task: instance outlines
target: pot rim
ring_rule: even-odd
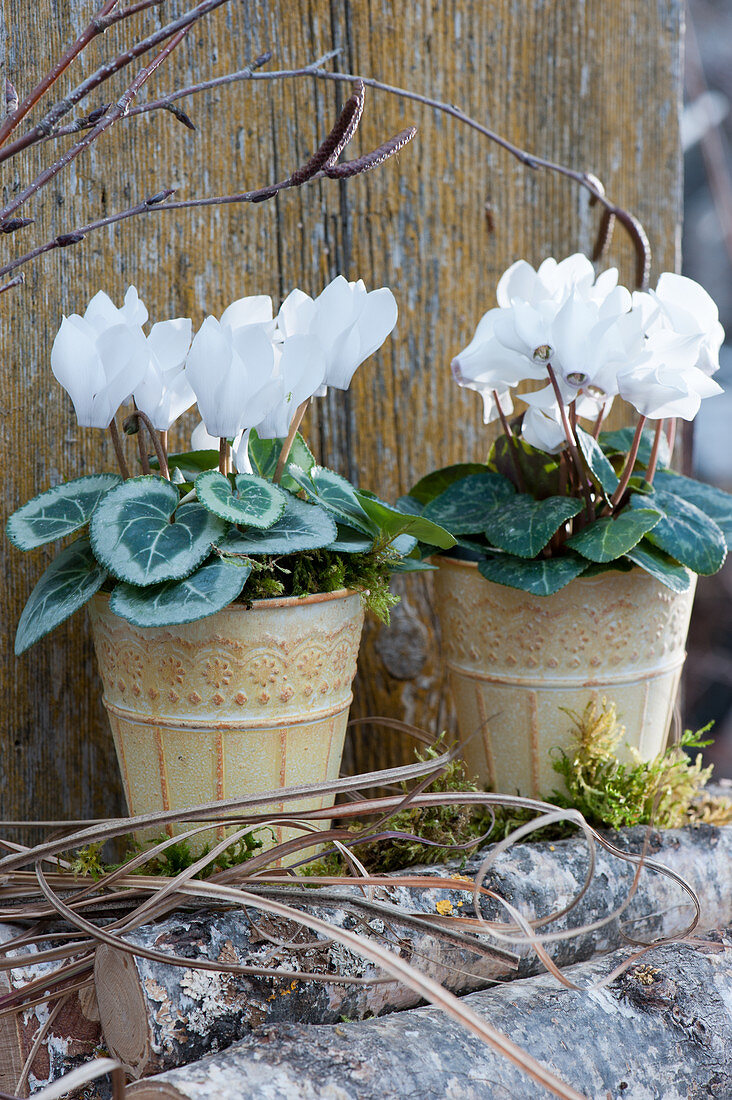
[[[310,594],[306,596],[288,596],[254,600],[247,604],[243,602],[235,601],[225,606],[221,611],[249,612],[260,610],[270,610],[278,608],[313,605],[347,597],[366,594],[361,590],[342,588],[331,592]],[[108,605],[110,598],[110,593],[96,592],[94,598],[102,598]]]

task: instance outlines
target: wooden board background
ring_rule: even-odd
[[[62,313],[80,310],[99,287],[120,301],[129,282],[135,282],[154,320],[187,313],[197,322],[242,294],[269,293],[278,299],[295,285],[315,294],[336,273],[393,288],[401,308],[398,329],[386,346],[360,370],[349,395],[329,394],[306,426],[319,460],[391,499],[432,466],[483,457],[488,446],[475,395],[459,391],[449,379],[449,358],[467,342],[480,315],[492,305],[496,276],[519,255],[534,261],[591,247],[597,215],[573,183],[526,170],[474,132],[426,108],[372,92],[356,146],[363,152],[410,122],[419,125],[419,139],[386,168],[345,184],[323,182],[261,206],[151,215],[34,263],[24,289],[3,297],[0,337],[0,457],[3,516],[50,483],[114,464],[103,433],[78,429],[70,402],[51,376],[48,353]],[[531,151],[600,174],[612,196],[642,217],[654,248],[654,273],[678,264],[682,0],[275,0],[237,0],[196,29],[142,98],[237,67],[266,49],[275,50],[277,67],[301,65],[338,46],[342,67],[454,102]],[[341,87],[308,80],[231,87],[186,103],[199,129],[189,133],[167,113],[121,124],[31,204],[38,227],[2,241],[9,251],[172,185],[185,197],[258,185],[280,178],[314,148],[346,93]],[[22,555],[3,542],[0,813],[4,818],[106,815],[121,807],[116,767],[84,616],[78,616],[17,661],[11,649],[21,607],[50,553]],[[402,599],[390,629],[369,624],[363,648],[354,714],[388,714],[433,727],[450,719],[444,706],[429,582],[411,576],[396,582]],[[23,94],[95,7],[88,0],[3,0],[1,33],[6,72]],[[411,756],[411,747],[382,731],[363,730],[349,745],[349,767],[368,767]],[[6,196],[41,163],[35,150],[2,178]],[[618,235],[613,256],[629,280],[632,270],[629,245]],[[152,26],[185,6],[173,1],[145,19]],[[89,53],[93,60],[119,40],[111,35]],[[496,232],[489,231],[485,205],[490,204]]]

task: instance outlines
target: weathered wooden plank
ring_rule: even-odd
[[[0,447],[6,512],[55,480],[113,465],[111,449],[100,432],[78,430],[70,403],[49,374],[49,351],[62,312],[77,310],[100,285],[117,298],[135,281],[154,318],[189,313],[196,322],[243,293],[270,292],[277,298],[295,284],[314,292],[338,271],[395,289],[402,315],[395,338],[359,374],[350,395],[332,393],[313,415],[308,430],[321,460],[392,498],[432,465],[480,456],[486,448],[477,402],[452,384],[446,367],[490,302],[497,275],[519,254],[534,260],[591,246],[595,216],[584,197],[567,181],[531,173],[449,119],[373,92],[362,129],[361,151],[413,121],[420,126],[419,142],[382,171],[343,185],[324,183],[254,208],[224,207],[178,217],[156,214],[40,260],[28,272],[27,287],[2,297]],[[221,73],[272,47],[280,65],[300,64],[338,45],[343,66],[456,102],[512,139],[554,159],[597,171],[615,198],[635,210],[647,225],[659,269],[675,267],[680,204],[678,120],[681,0],[545,3],[541,0],[453,0],[449,3],[329,0],[234,3],[196,31],[149,87],[150,97],[209,72]],[[345,90],[310,81],[227,88],[188,106],[199,128],[192,134],[167,114],[122,124],[32,204],[38,227],[2,242],[11,251],[172,184],[182,195],[259,184],[278,177],[316,146]],[[4,707],[0,812],[4,817],[83,816],[110,812],[120,805],[119,786],[87,630],[78,617],[17,662],[12,653],[13,624],[49,552],[22,556],[3,543],[5,576],[0,611],[6,630],[0,662]],[[354,714],[390,713],[431,726],[445,715],[428,581],[410,577],[397,582],[404,599],[389,631],[372,624],[367,632]],[[91,0],[3,0],[1,27],[7,34],[5,70],[22,93],[95,7]],[[389,734],[360,732],[347,756],[351,767],[368,767],[412,754]],[[185,6],[177,0],[145,16],[154,25]],[[39,154],[29,150],[18,166],[18,180],[28,180]],[[630,248],[618,239],[616,253],[630,278]],[[89,52],[95,60],[117,40],[111,32]],[[483,208],[489,200],[497,230],[490,234]],[[12,174],[5,174],[5,192],[17,185]],[[78,62],[61,86],[78,77]]]
[[[608,957],[572,967],[566,974],[584,989],[568,990],[546,975],[470,995],[463,1001],[585,1097],[663,1098],[681,1100],[698,1095],[728,1096],[731,1090],[732,1024],[732,940],[728,931],[709,934],[707,945],[682,944],[659,947],[606,990],[584,991],[630,957],[633,949],[626,948]],[[431,1007],[398,1013],[372,1021],[325,1026],[281,1025],[264,1028],[223,1053],[129,1086],[126,1094],[139,1100],[214,1100],[234,1100],[255,1094],[272,1100],[314,1100],[325,1097],[341,1100],[418,1100],[430,1096],[485,1100],[488,1096],[530,1100],[550,1094],[502,1055],[490,1049],[438,1009]]]

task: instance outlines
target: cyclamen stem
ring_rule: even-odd
[[[109,429],[118,463],[123,480],[129,479],[130,473],[125,459],[123,447],[115,419],[113,418],[109,425]]]
[[[138,430],[137,437],[138,447],[140,462],[142,468],[143,474],[148,475],[151,473],[151,469],[146,447],[145,447],[143,435]]]
[[[219,454],[219,471],[223,476],[227,476],[229,472],[229,459],[230,455],[228,439],[224,437],[220,437]]]
[[[492,395],[508,444],[519,490],[524,494],[526,491],[526,486],[520,464],[519,451],[519,447],[514,434],[503,410],[496,390],[493,390]]]
[[[645,480],[652,485],[656,470],[660,446],[664,425],[664,420],[659,420],[656,425],[655,434]]]
[[[273,479],[274,484],[279,483],[284,472],[286,463],[293,445],[298,430],[302,421],[311,399],[309,398],[302,402],[298,407],[291,423],[289,431],[279,457]]]
[[[639,449],[643,430],[647,420],[647,416],[641,416],[637,426],[632,444],[628,454],[619,484],[610,501],[611,509],[614,510],[623,497],[633,472]]]
[[[166,462],[167,464],[168,448],[168,430],[160,430],[158,434],[161,447],[166,458]]]
[[[677,418],[671,418],[669,422],[668,440],[669,452],[672,460],[675,446],[677,426]]]
[[[170,481],[170,474],[166,455],[159,438],[158,433],[149,417],[141,409],[135,409],[128,419],[136,418],[144,424],[154,448],[159,464],[161,475]]]
[[[551,364],[547,363],[547,370],[557,401],[560,412],[562,423],[578,481],[584,496],[588,517],[594,520],[594,507],[584,466],[580,457],[574,434],[568,421],[561,392],[559,388],[555,373]]]
[[[606,406],[603,406],[596,420],[592,434],[594,439],[597,440],[599,436],[606,413]]]

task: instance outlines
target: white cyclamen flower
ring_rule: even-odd
[[[136,406],[149,417],[155,428],[161,431],[167,431],[175,420],[195,402],[196,398],[184,370],[186,357],[191,343],[192,321],[187,318],[177,318],[155,324],[147,338],[148,364],[144,378],[134,391]]]
[[[71,396],[80,426],[103,428],[108,427],[121,404],[126,401],[145,375],[148,362],[147,344],[141,326],[147,318],[147,312],[134,287],[127,290],[124,307],[119,310],[103,292],[98,293],[90,302],[84,317],[75,314],[64,318],[54,342],[51,354],[51,368],[55,377]]]
[[[276,366],[276,375],[280,388],[279,400],[256,427],[259,437],[266,439],[285,438],[298,408],[302,403],[314,395],[324,382],[325,374],[325,358],[321,344],[314,336],[296,335],[288,336],[281,344],[275,346]]]
[[[299,290],[293,291],[283,303],[278,319],[278,329],[285,336],[304,334],[314,336],[320,343],[325,359],[324,387],[330,386],[344,390],[348,389],[356,369],[382,345],[395,326],[398,314],[396,301],[390,289],[384,287],[368,292],[363,281],[349,282],[340,274],[313,300]]]
[[[699,353],[698,335],[683,336],[661,328],[650,333],[646,342],[647,358],[639,364],[618,372],[618,388],[620,395],[642,415],[652,419],[676,417],[691,421],[698,412],[702,399],[722,393],[722,388],[708,375],[696,366]]]
[[[719,320],[718,308],[708,293],[695,280],[666,271],[659,278],[656,289],[649,294],[659,308],[659,315],[656,325],[670,329],[679,335],[699,337],[699,352],[695,365],[707,375],[713,374],[719,367],[719,352],[724,339],[724,330]]]
[[[195,394],[207,432],[212,436],[232,439],[242,430],[259,423],[276,404],[281,395],[281,389],[276,377],[271,301],[268,297],[243,298],[229,306],[219,321],[210,316],[206,318],[193,340],[186,362],[186,376]]]
[[[212,437],[206,430],[204,422],[200,421],[196,428],[193,431],[191,435],[191,450],[218,450],[220,442],[219,437]]]

